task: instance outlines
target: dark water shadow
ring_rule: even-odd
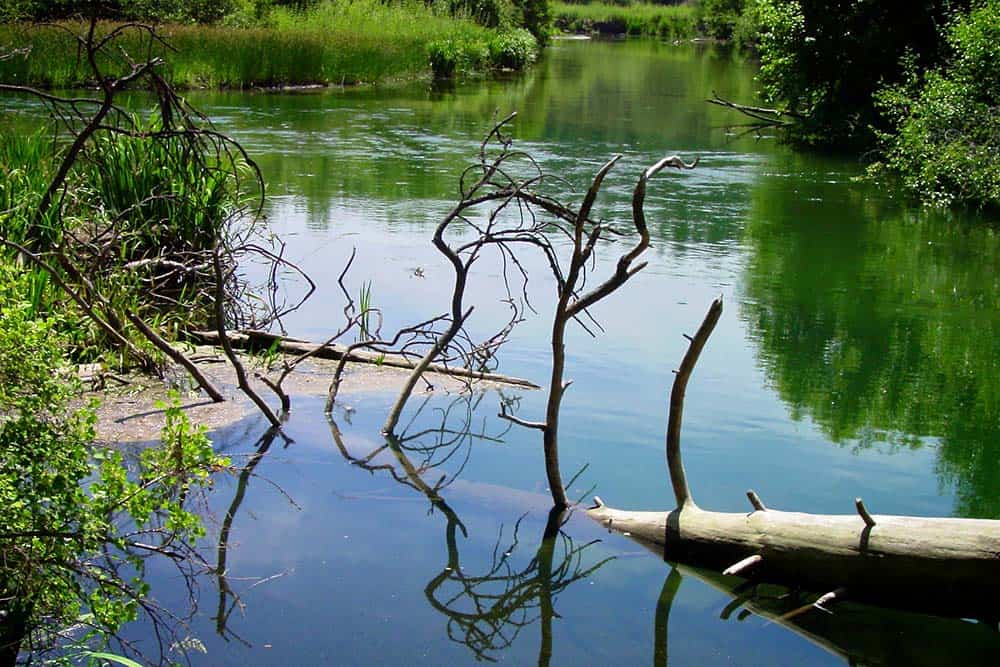
[[[996,623],[975,622],[872,607],[846,601],[827,607],[815,606],[816,594],[769,584],[758,584],[736,577],[728,577],[712,571],[672,563],[657,604],[654,625],[654,664],[660,667],[668,665],[668,623],[672,604],[684,579],[697,580],[732,598],[720,611],[719,618],[722,623],[742,623],[757,619],[764,627],[775,624],[852,665],[897,665],[911,667],[929,667],[950,664],[994,666],[1000,653],[1000,635]]]

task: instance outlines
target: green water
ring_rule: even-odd
[[[321,285],[315,298],[284,322],[290,334],[320,340],[340,327],[337,276],[354,246],[359,254],[347,282],[354,293],[368,281],[389,328],[447,310],[449,269],[429,244],[430,229],[454,202],[458,174],[471,161],[494,112],[518,111],[514,145],[533,153],[544,169],[563,178],[548,192],[578,198],[596,169],[613,153],[623,154],[596,209],[605,218],[628,221],[631,188],[639,171],[666,153],[702,158],[697,171],[661,175],[649,188],[647,214],[653,238],[648,268],[593,313],[606,330],[595,339],[578,330],[570,337],[567,376],[575,381],[565,398],[561,431],[564,478],[587,466],[569,491],[573,498],[596,493],[618,508],[663,509],[673,505],[662,454],[667,393],[674,368],[713,297],[723,294],[727,308],[689,385],[684,428],[685,464],[700,506],[721,510],[749,510],[743,492],[753,486],[770,507],[848,514],[860,495],[873,513],[1000,518],[1000,238],[994,221],[909,208],[889,189],[854,181],[863,169],[855,160],[799,156],[772,140],[725,129],[740,120],[702,101],[712,95],[751,100],[754,68],[724,53],[646,42],[557,42],[536,69],[513,80],[309,94],[195,94],[191,100],[247,145],[270,184],[269,224],[288,244],[286,252]],[[200,611],[182,634],[198,637],[208,654],[193,653],[194,664],[467,664],[486,659],[515,664],[994,664],[1000,648],[996,627],[843,604],[831,615],[810,611],[781,624],[768,619],[802,604],[794,595],[768,589],[748,601],[736,581],[671,567],[622,536],[609,535],[577,513],[560,530],[546,523],[547,499],[538,433],[504,426],[495,417],[500,396],[491,391],[470,401],[443,396],[410,405],[408,434],[439,428],[389,448],[377,434],[391,397],[375,393],[350,397],[328,425],[319,399],[298,402],[287,427],[295,444],[259,442],[266,425],[254,418],[215,435],[219,447],[255,467],[242,478],[222,481],[212,496],[217,531],[228,535],[224,583],[208,576],[200,584]],[[500,371],[544,381],[552,287],[541,258],[526,256],[532,301],[539,312],[519,327],[501,357]],[[483,261],[471,284],[478,305],[469,327],[485,334],[506,316],[498,266]],[[153,591],[179,610],[187,607],[171,571],[156,571]],[[504,390],[527,420],[543,415],[544,395]],[[470,423],[483,437],[454,436]]]

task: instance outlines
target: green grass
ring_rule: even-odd
[[[460,45],[483,45],[486,50],[499,34],[465,19],[456,19],[434,11],[419,0],[388,5],[375,0],[352,0],[348,2],[325,2],[304,13],[276,8],[262,24],[250,27],[190,25],[163,25],[162,30],[175,52],[153,44],[152,52],[165,58],[164,71],[175,86],[248,88],[258,86],[372,83],[430,75],[430,44],[444,40]],[[75,44],[67,32],[43,26],[0,24],[0,43],[6,47],[32,46],[32,53],[26,58],[17,57],[0,63],[0,81],[54,87],[73,87],[88,84],[89,71],[77,61]],[[136,34],[120,43],[128,53],[146,54],[149,41]],[[65,24],[75,32],[82,32],[83,25]]]
[[[622,34],[670,39],[689,39],[699,36],[696,12],[693,5],[659,5],[637,2],[624,5],[603,3],[571,4],[556,1],[551,5],[556,27],[565,32],[578,33]]]
[[[42,130],[26,133],[4,128],[0,130],[0,234],[17,244],[36,240],[46,246],[58,235],[45,228],[32,233],[30,229],[32,214],[44,194],[55,171],[55,157],[56,149],[51,138]]]

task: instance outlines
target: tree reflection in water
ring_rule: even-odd
[[[230,536],[233,522],[245,497],[247,487],[256,467],[263,459],[280,432],[278,428],[270,427],[257,442],[254,451],[240,470],[236,490],[222,523],[217,548],[217,559],[214,571],[217,578],[219,596],[216,616],[214,618],[217,633],[226,640],[235,639],[249,647],[250,643],[238,636],[228,625],[229,618],[234,610],[243,606],[239,596],[230,586],[227,576],[227,559],[230,546]]]
[[[334,442],[345,459],[371,472],[385,472],[397,482],[421,493],[446,520],[445,535],[447,562],[442,571],[430,579],[424,589],[429,605],[447,617],[447,634],[450,639],[466,645],[478,660],[495,661],[498,653],[511,646],[523,629],[539,621],[541,628],[539,665],[548,665],[552,654],[552,621],[559,616],[555,609],[556,597],[570,585],[589,576],[613,558],[609,557],[591,564],[585,562],[585,552],[595,541],[578,544],[562,529],[569,517],[569,512],[550,511],[539,546],[532,558],[523,564],[518,564],[521,524],[527,514],[522,514],[515,522],[511,535],[505,538],[505,527],[501,525],[489,562],[481,574],[470,574],[462,567],[458,533],[467,539],[469,531],[440,493],[460,475],[468,461],[474,441],[501,441],[502,435],[487,435],[485,426],[476,433],[471,430],[477,406],[483,395],[466,394],[451,402],[446,408],[436,410],[437,418],[435,427],[414,430],[415,417],[400,437],[387,437],[385,443],[362,456],[351,454],[335,421],[331,417],[329,424]],[[448,461],[454,465],[450,472],[443,472],[432,485],[425,479],[432,471],[440,472]],[[391,455],[393,460],[384,463],[385,455]],[[426,400],[419,410],[424,411],[429,404]]]
[[[832,609],[819,609],[814,605],[817,595],[776,585],[758,584],[736,577],[723,576],[717,572],[673,564],[664,584],[657,604],[654,625],[654,665],[665,667],[668,663],[668,622],[671,608],[683,580],[692,579],[702,582],[732,598],[721,610],[719,617],[722,622],[743,622],[755,618],[764,620],[762,627],[776,624],[852,665],[905,665],[909,667],[933,666],[946,664],[993,665],[1000,652],[1000,636],[995,623],[980,623],[841,602]]]

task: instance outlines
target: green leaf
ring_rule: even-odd
[[[94,652],[88,651],[81,654],[84,656],[93,659],[97,659],[119,664],[128,667],[142,667],[141,664],[133,660],[118,655],[102,652]]]

